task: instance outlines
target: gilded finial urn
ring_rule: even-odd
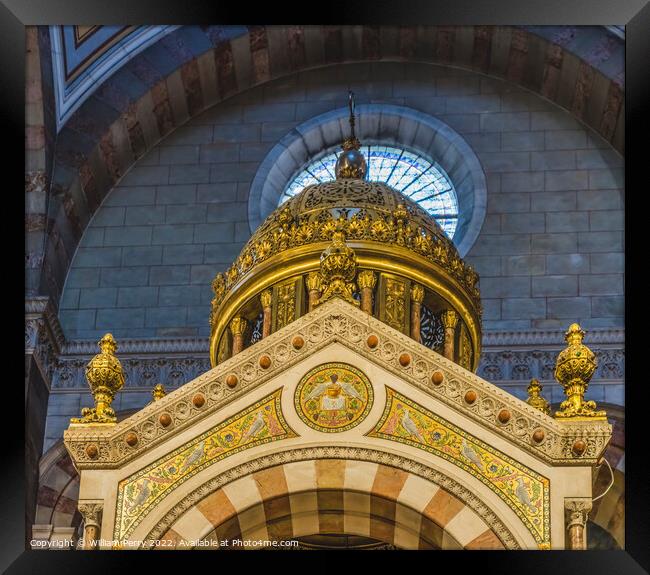
[[[559,411],[554,415],[558,418],[605,418],[607,414],[603,411],[596,411],[596,404],[593,400],[585,401],[584,396],[591,378],[597,367],[597,361],[595,355],[587,346],[582,343],[585,333],[578,323],[573,323],[565,334],[565,340],[568,345],[557,357],[554,376],[563,387],[567,399],[561,403]]]
[[[537,379],[533,378],[530,383],[527,389],[528,395],[526,402],[533,407],[548,415],[550,412],[550,406],[548,402],[541,394],[541,392],[543,387]]]
[[[111,333],[106,333],[98,343],[101,352],[94,356],[86,366],[85,375],[95,401],[95,408],[82,408],[82,418],[71,418],[71,423],[81,424],[114,423],[118,420],[111,405],[116,393],[123,387],[125,379],[121,363],[115,355],[118,346]]]

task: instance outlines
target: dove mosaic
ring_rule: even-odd
[[[298,436],[285,421],[281,408],[281,388],[247,408],[119,483],[118,490],[115,538],[121,540],[128,536],[158,502],[185,481],[207,467],[238,452],[267,443]]]
[[[517,514],[540,545],[550,545],[550,484],[549,480],[467,433],[392,389],[386,386],[387,397],[385,409],[378,423],[368,436],[395,441],[419,448],[446,459],[474,476],[496,493]]]
[[[314,368],[303,377],[297,386],[294,397],[295,408],[302,421],[311,428],[324,432],[341,432],[351,429],[363,421],[371,409],[373,401],[373,390],[367,376],[360,370],[346,363],[327,363]]]

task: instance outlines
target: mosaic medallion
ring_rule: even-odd
[[[341,363],[327,363],[314,368],[302,378],[296,389],[294,400],[296,411],[304,423],[313,428],[323,432],[343,432],[356,426],[367,416],[372,406],[373,396],[372,386],[364,373],[349,364]]]

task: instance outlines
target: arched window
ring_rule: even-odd
[[[448,236],[453,238],[458,222],[458,201],[454,187],[444,170],[430,159],[420,154],[393,146],[377,145],[362,146],[362,150],[368,164],[366,180],[384,182],[417,203],[425,210],[434,217]],[[339,152],[331,152],[313,161],[298,173],[285,188],[279,200],[279,205],[299,193],[306,186],[335,179],[334,170]]]

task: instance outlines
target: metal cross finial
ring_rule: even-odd
[[[349,119],[351,130],[351,138],[354,139],[355,137],[355,118],[354,113],[355,109],[354,94],[350,89],[349,94],[349,107],[350,115]]]

